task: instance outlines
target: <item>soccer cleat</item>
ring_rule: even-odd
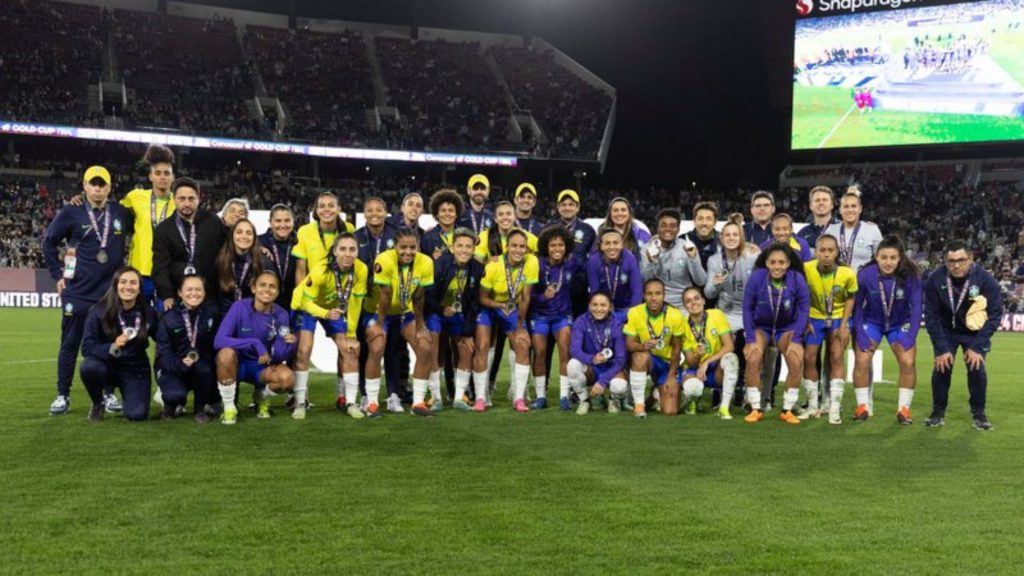
[[[486,400],[478,397],[473,407],[473,411],[480,413],[486,412],[488,406]]]
[[[528,408],[524,399],[518,399],[514,402],[513,406],[516,411],[520,413],[525,413],[530,411],[529,406]]]
[[[988,419],[985,414],[979,414],[974,416],[972,420],[972,424],[974,428],[980,431],[990,431],[994,429],[994,427]]]
[[[538,397],[531,403],[530,408],[537,410],[542,410],[547,408],[547,401],[546,397]]]
[[[632,411],[634,407],[634,404],[631,396],[627,395],[626,397],[620,400],[622,410]]]
[[[620,400],[612,398],[608,401],[608,405],[607,412],[610,414],[620,414],[621,410]]]
[[[348,405],[346,397],[342,396],[337,396],[335,405],[337,410],[343,412],[347,411],[347,407]]]
[[[377,403],[371,403],[373,404],[368,404],[365,410],[365,413],[368,418],[373,419],[381,418],[382,414]]]
[[[591,408],[598,410],[604,409],[606,404],[606,398],[602,395],[597,396],[590,397]]]
[[[302,420],[306,418],[307,413],[307,409],[305,405],[296,404],[292,411],[291,415],[293,419],[298,420]]]
[[[224,407],[222,402],[218,402],[214,404],[209,404],[204,407],[204,412],[209,416],[219,416],[223,414]]]
[[[869,407],[865,404],[861,404],[857,406],[854,415],[854,420],[861,422],[868,420],[870,416],[870,412]]]
[[[421,416],[431,416],[432,414],[431,409],[423,402],[415,404],[411,407],[411,411],[414,415]]]
[[[822,412],[818,409],[804,408],[797,416],[800,420],[815,419],[819,418]]]
[[[360,410],[358,406],[354,404],[347,404],[346,411],[349,416],[354,419],[362,419],[365,417],[364,413]]]
[[[221,420],[222,424],[227,425],[233,425],[237,423],[237,419],[238,413],[237,409],[233,406],[225,406],[223,411],[221,415]]]
[[[162,390],[158,387],[154,393],[153,398],[153,402],[158,405],[162,407],[164,406],[164,402],[162,396]]]
[[[751,410],[751,412],[744,417],[744,422],[749,423],[756,423],[762,420],[764,416],[764,412],[757,410]]]
[[[945,416],[933,413],[924,422],[924,426],[929,427],[939,427],[944,426],[944,417]]]
[[[732,420],[733,418],[731,415],[730,410],[728,405],[723,404],[719,407],[718,412],[720,419],[727,420]]]
[[[122,405],[115,395],[111,393],[104,394],[103,401],[104,410],[108,413],[120,413],[123,409]]]
[[[697,415],[697,404],[695,400],[690,400],[686,405],[684,411],[685,415]]]
[[[633,414],[635,418],[644,419],[648,416],[644,405],[641,403],[635,405],[633,409]]]
[[[196,412],[194,416],[194,420],[196,424],[207,424],[210,419],[208,415],[203,410]]]
[[[68,413],[70,406],[70,397],[63,395],[58,395],[51,404],[49,410],[50,415],[62,415]]]
[[[569,397],[563,397],[559,399],[559,409],[562,411],[567,411],[571,410],[571,402]]]
[[[473,407],[463,399],[460,398],[453,401],[453,408],[460,411],[472,411]]]
[[[429,406],[430,410],[435,413],[441,412],[443,408],[443,403],[441,397],[433,399]]]
[[[369,402],[368,397],[364,396],[360,399],[359,407],[362,411],[366,412],[369,405]]]
[[[395,413],[403,413],[404,411],[402,406],[401,401],[397,394],[392,393],[388,398],[386,408],[388,412]]]
[[[841,411],[841,406],[838,402],[829,406],[829,424],[836,425],[842,424]]]
[[[911,415],[909,407],[904,406],[899,409],[896,416],[898,423],[902,425],[912,425],[913,421]]]
[[[580,401],[577,407],[576,414],[579,415],[585,415],[589,413],[591,406],[589,401]]]
[[[256,419],[268,419],[271,417],[271,413],[269,403],[264,400],[257,403],[257,408]]]
[[[88,416],[88,421],[93,423],[97,423],[103,420],[104,414],[105,409],[103,403],[99,404],[92,404]]]
[[[780,420],[789,424],[796,425],[801,423],[801,420],[790,410],[784,410],[780,412]]]

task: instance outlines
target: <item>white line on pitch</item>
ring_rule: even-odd
[[[47,358],[49,359],[44,359],[24,360],[3,362],[2,364],[7,365],[27,364],[40,363],[56,362],[58,360],[55,358]]]
[[[839,120],[828,134],[824,138],[819,144],[818,149],[823,148],[826,142],[832,137],[835,132],[839,127],[848,117],[856,107],[856,104],[852,104],[844,116]]]

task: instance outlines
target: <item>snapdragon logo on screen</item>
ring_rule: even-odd
[[[887,7],[893,9],[897,9],[904,5],[918,1],[916,0],[817,0],[817,11],[824,14],[834,12],[855,12],[861,9],[870,8],[882,8]],[[815,0],[798,0],[796,3],[796,10],[799,16],[807,16],[815,11]]]

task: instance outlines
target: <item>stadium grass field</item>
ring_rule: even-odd
[[[282,411],[266,422],[244,415],[237,426],[196,426],[190,419],[132,424],[113,416],[97,426],[86,423],[87,397],[76,376],[71,415],[51,418],[46,411],[53,396],[59,310],[4,310],[0,315],[0,372],[4,384],[0,411],[3,554],[0,573],[56,573],[476,573],[615,574],[628,573],[1018,573],[1024,517],[1023,395],[1018,388],[1024,335],[998,334],[990,360],[989,413],[997,430],[985,434],[970,428],[962,363],[958,365],[946,427],[926,430],[921,424],[930,409],[929,367],[933,355],[923,332],[914,427],[899,427],[894,420],[895,387],[881,384],[877,390],[878,416],[863,425],[850,421],[852,391],[847,394],[846,424],[836,427],[819,420],[792,427],[771,419],[754,426],[709,415],[666,417],[656,414],[643,421],[598,412],[584,417],[552,410],[516,415],[504,401],[484,415],[446,410],[430,420],[394,414],[377,421],[354,421],[332,410],[332,376],[315,374],[310,385],[316,407],[305,422],[292,421]]]

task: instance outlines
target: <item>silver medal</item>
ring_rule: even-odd
[[[132,340],[136,338],[138,334],[138,330],[133,327],[126,327],[122,333],[127,337],[128,340]]]
[[[199,360],[199,354],[196,349],[191,349],[186,353],[186,358],[190,359],[193,363]]]
[[[613,357],[614,353],[612,349],[606,347],[601,352],[602,356],[606,359],[610,359]]]
[[[193,265],[189,264],[184,269],[183,274],[187,276],[195,275],[197,274],[197,270]]]

